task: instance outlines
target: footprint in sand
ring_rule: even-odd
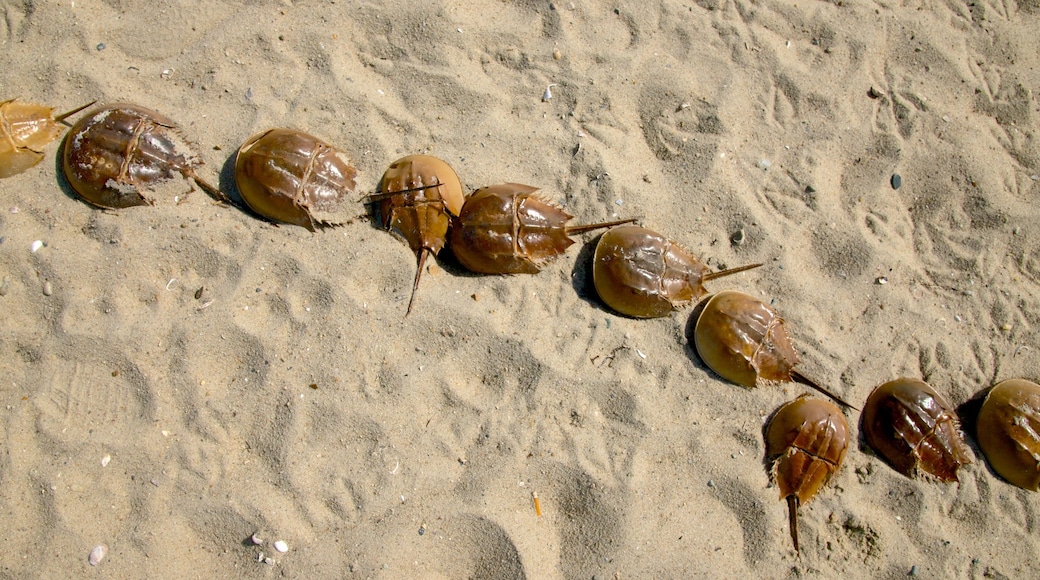
[[[37,425],[41,432],[59,445],[75,447],[87,441],[99,441],[109,445],[126,446],[125,433],[129,430],[147,430],[151,424],[155,397],[152,386],[134,362],[134,358],[119,346],[100,341],[95,337],[68,335],[55,344],[46,344],[42,346],[39,373],[40,387],[33,402],[38,414]]]
[[[645,141],[656,157],[696,184],[709,175],[716,159],[719,139],[726,132],[718,115],[717,107],[703,100],[690,97],[685,100],[667,95],[680,94],[661,86],[652,86],[645,89],[641,100],[640,119]]]
[[[425,564],[424,568],[445,578],[476,578],[521,580],[527,578],[519,552],[507,533],[499,525],[483,517],[467,514],[458,514],[447,518],[425,529],[421,541],[422,545],[416,557]]]

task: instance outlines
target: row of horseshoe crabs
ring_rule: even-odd
[[[384,227],[406,240],[418,257],[412,300],[427,255],[441,251],[450,232],[451,247],[461,263],[474,272],[493,274],[536,273],[573,243],[569,235],[604,227],[612,228],[599,239],[594,260],[594,284],[603,302],[624,315],[640,318],[663,316],[705,294],[703,282],[760,266],[755,264],[714,273],[678,244],[648,229],[624,224],[632,220],[569,227],[570,214],[535,196],[536,188],[519,184],[491,185],[464,199],[456,173],[441,160],[427,156],[410,156],[393,163],[384,175],[378,193],[370,197]],[[900,379],[878,386],[867,400],[860,422],[867,441],[892,467],[909,476],[923,474],[941,481],[956,481],[959,467],[973,461],[952,408],[928,385],[916,379]],[[851,410],[855,408],[795,370],[799,358],[789,339],[783,319],[770,307],[745,294],[726,290],[709,298],[695,326],[695,346],[704,363],[722,377],[740,385],[754,386],[761,382],[796,381],[818,390]],[[809,501],[837,472],[847,452],[849,429],[842,410],[827,401],[802,397],[781,407],[767,424],[766,444],[776,482],[788,505],[792,540],[797,551],[797,506]],[[1040,473],[1040,386],[1018,379],[997,385],[985,400],[978,421],[980,447],[998,473],[1016,485],[1036,490]]]
[[[416,254],[418,266],[407,311],[411,310],[425,260],[449,243],[461,264],[476,272],[493,274],[536,273],[574,243],[569,236],[598,228],[612,227],[598,242],[593,265],[594,285],[606,306],[633,318],[665,316],[707,294],[703,282],[759,266],[759,263],[714,273],[675,242],[643,227],[623,225],[633,219],[570,227],[570,215],[536,195],[536,187],[508,183],[481,189],[466,198],[455,170],[435,157],[414,154],[394,162],[383,175],[377,192],[367,198],[382,227],[405,240]],[[192,181],[220,202],[229,198],[195,173],[202,164],[174,123],[157,113],[134,105],[116,103],[93,110],[72,127],[62,154],[62,169],[76,193],[90,204],[107,209],[152,204],[158,187],[178,178]],[[337,207],[355,192],[357,171],[343,152],[313,136],[291,129],[270,129],[248,139],[236,153],[235,181],[245,203],[261,217],[312,229],[334,224]],[[929,385],[914,379],[901,379],[880,385],[868,398],[860,421],[866,442],[900,473],[955,482],[959,467],[973,460],[953,410]],[[795,381],[810,385],[846,407],[853,408],[794,369],[799,361],[780,316],[764,303],[739,292],[721,291],[707,300],[696,324],[693,343],[705,364],[724,379],[750,387],[762,382]],[[798,549],[796,508],[810,500],[839,469],[848,447],[848,426],[842,411],[827,401],[803,397],[778,408],[765,429],[766,448],[782,498],[788,503],[792,538]],[[1002,382],[987,394],[975,421],[978,445],[996,472],[1015,485],[1036,491],[1040,480],[1040,386],[1022,379]],[[43,159],[42,147],[61,134],[56,124],[85,107],[54,117],[50,108],[7,101],[1,104],[0,178],[26,170]]]
[[[462,265],[481,273],[535,273],[572,245],[571,235],[632,220],[580,226],[567,226],[571,216],[535,194],[536,188],[519,184],[504,184],[481,189],[466,199],[459,177],[447,163],[428,155],[411,155],[394,162],[383,175],[376,193],[367,197],[381,226],[407,242],[417,257],[418,266],[407,312],[411,311],[425,261],[444,247],[450,229],[453,246]],[[228,202],[230,198],[196,173],[202,162],[172,121],[156,112],[132,104],[116,103],[94,109],[72,127],[63,149],[62,169],[73,190],[86,202],[108,210],[153,204],[163,188],[181,178],[190,180],[219,201]],[[325,226],[336,225],[339,206],[355,194],[357,171],[343,151],[303,131],[275,128],[253,135],[238,150],[235,162],[235,183],[244,202],[253,212],[271,221],[302,226],[312,231]],[[57,123],[89,105],[54,118],[50,108],[11,101],[0,104],[0,178],[18,173],[43,160],[42,146],[61,135]]]
[[[896,470],[908,477],[947,482],[958,482],[958,470],[973,461],[973,455],[964,438],[957,415],[950,405],[927,383],[913,378],[901,378],[879,385],[869,396],[861,415],[860,428],[868,445]],[[799,550],[797,510],[831,480],[842,464],[849,446],[849,429],[845,416],[838,407],[827,401],[803,396],[780,407],[769,420],[765,429],[766,455],[771,465],[771,474],[789,511],[789,527],[795,550]],[[1037,492],[1040,477],[1040,385],[1020,379],[1010,379],[980,393],[981,406],[975,421],[976,442],[993,470],[1011,484]]]
[[[943,482],[956,481],[958,468],[973,461],[973,455],[965,442],[955,410],[923,380],[902,378],[879,385],[868,397],[861,416],[861,429],[868,446],[898,471],[909,477],[921,476]],[[797,381],[820,391],[851,411],[856,409],[806,377],[794,367],[799,362],[782,319],[771,307],[748,295],[730,290],[710,296],[697,316],[691,341],[704,364],[725,380],[748,387],[784,381]],[[676,290],[648,292],[647,288],[662,288],[661,281],[671,280],[689,296],[698,297],[707,294],[700,282],[750,268],[756,265],[713,273],[667,239],[642,228],[623,226],[607,232],[600,240],[594,264],[597,289],[604,302],[619,312],[635,317],[665,316],[690,300],[660,301],[661,296],[679,296]],[[797,508],[811,499],[837,472],[846,456],[850,431],[843,411],[829,402],[804,396],[780,407],[768,422],[764,434],[773,477],[789,509],[789,524],[794,546],[798,551]],[[1025,380],[1007,380],[987,393],[977,416],[976,434],[979,446],[994,470],[1008,481],[1025,489],[1038,490],[1040,475],[1040,386]],[[654,243],[633,244],[638,250],[619,251],[617,239],[650,238]],[[660,264],[682,264],[663,276]],[[618,280],[637,280],[618,292]],[[642,255],[654,249],[652,261]],[[661,260],[673,252],[682,257]],[[623,236],[614,233],[627,229]]]

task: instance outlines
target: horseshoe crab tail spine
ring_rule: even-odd
[[[859,411],[859,409],[848,403],[835,394],[819,385],[796,370],[791,370],[791,380],[810,387],[825,395],[844,407],[852,410]]]
[[[411,295],[406,312],[406,318],[412,310],[416,293],[422,273],[425,263],[430,252],[429,248],[422,248],[418,253],[418,266],[414,281]]]
[[[799,542],[798,537],[797,520],[798,498],[796,494],[792,494],[786,497],[788,506],[789,516],[789,528],[795,551],[800,554]]]
[[[752,264],[710,273],[704,275],[701,280],[703,283],[714,279],[731,275],[752,269],[762,266],[762,264]]]
[[[632,218],[628,219],[600,223],[571,226],[565,226],[565,233],[568,235],[578,234],[603,228],[608,228],[633,222],[641,218]]]
[[[91,102],[72,110],[66,112],[59,115],[54,118],[55,122],[61,123],[72,126],[64,121],[69,117],[89,107],[97,102],[96,100]]]
[[[218,201],[227,204],[232,204],[231,199],[218,188],[209,183],[191,171],[190,176],[200,188],[204,190],[209,195]]]

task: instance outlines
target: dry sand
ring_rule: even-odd
[[[909,480],[859,444],[858,412],[849,415],[855,441],[836,479],[801,511],[802,555],[792,550],[785,509],[764,465],[763,418],[804,391],[801,386],[737,387],[709,372],[690,348],[688,307],[665,319],[633,320],[608,312],[590,287],[591,234],[537,276],[468,276],[446,252],[424,275],[413,315],[403,317],[416,262],[406,245],[362,219],[314,234],[295,226],[276,227],[194,192],[186,201],[107,213],[80,202],[57,172],[55,142],[42,164],[0,183],[0,308],[0,577],[27,577],[553,578],[819,577],[1029,578],[1036,574],[1040,497],[1007,484],[980,461],[964,469],[959,485]],[[373,190],[388,163],[406,154],[431,152],[455,166],[467,189],[508,181],[533,184],[583,223],[636,215],[717,267],[763,261],[764,267],[710,285],[752,293],[780,310],[802,355],[801,371],[859,405],[877,384],[899,376],[923,377],[957,405],[1001,378],[1040,378],[1040,183],[1040,8],[1036,0],[959,2],[681,1],[266,2],[2,0],[0,95],[69,109],[95,99],[148,106],[179,122],[208,164],[199,172],[235,195],[229,158],[252,133],[278,125],[305,130],[344,149],[361,171],[358,197]],[[95,544],[109,548],[99,567],[87,563]],[[352,199],[346,213],[365,213]]]

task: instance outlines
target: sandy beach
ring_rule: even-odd
[[[800,554],[791,546],[786,505],[769,476],[763,423],[781,405],[811,390],[791,382],[745,389],[708,370],[692,346],[696,304],[663,318],[640,320],[617,315],[598,299],[590,271],[597,233],[581,234],[569,251],[535,275],[495,276],[469,274],[447,250],[427,262],[411,315],[405,316],[417,259],[407,245],[378,227],[362,204],[392,161],[409,154],[434,154],[455,168],[467,193],[500,182],[528,183],[583,224],[631,218],[684,246],[715,270],[762,262],[762,267],[708,283],[709,291],[740,290],[769,304],[786,320],[802,373],[859,407],[877,385],[901,376],[924,379],[956,406],[1005,378],[1040,379],[1040,10],[1038,1],[910,2],[729,0],[413,1],[0,0],[0,101],[15,98],[66,111],[90,102],[139,104],[175,120],[205,164],[197,171],[237,201],[223,206],[190,183],[152,206],[103,211],[80,200],[62,174],[59,140],[46,146],[44,162],[0,184],[0,578],[906,578],[1032,578],[1040,551],[1040,496],[1005,482],[987,465],[969,432],[975,462],[962,468],[957,484],[907,478],[864,444],[857,410],[847,413],[853,441],[835,478],[799,511]],[[342,205],[342,226],[316,231],[265,222],[244,208],[234,183],[234,152],[253,134],[275,126],[303,130],[343,150],[359,170],[357,194]],[[96,567],[87,560],[97,545],[106,552]]]

